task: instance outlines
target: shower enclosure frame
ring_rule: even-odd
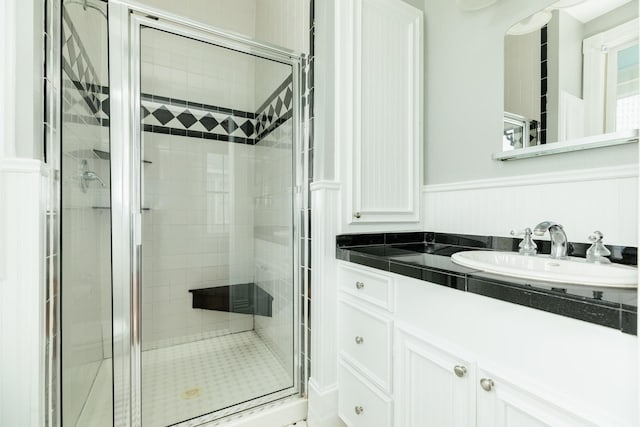
[[[278,62],[291,66],[293,77],[293,118],[292,191],[293,229],[292,244],[293,340],[294,346],[293,387],[190,420],[190,424],[208,422],[284,398],[299,395],[305,389],[302,385],[305,358],[301,356],[301,322],[299,262],[301,224],[297,224],[302,203],[302,161],[301,157],[303,136],[302,87],[301,83],[305,66],[304,55],[257,41],[133,2],[118,0],[110,0],[108,4],[110,115],[112,246],[113,338],[113,377],[114,425],[137,426],[141,425],[141,382],[142,376],[141,353],[141,299],[142,273],[141,202],[142,188],[140,152],[142,147],[140,105],[140,31],[144,26]]]

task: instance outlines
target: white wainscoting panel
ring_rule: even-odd
[[[41,162],[36,159],[0,159],[0,349],[0,426],[44,426],[44,354],[46,338],[44,328],[45,324],[44,261],[44,203],[41,190],[45,180],[41,174]]]
[[[319,181],[311,184],[311,192],[313,212],[321,214],[314,214],[312,224],[312,262],[311,335],[312,362],[309,384],[309,425],[315,427],[335,427],[343,425],[338,416],[337,369],[337,296],[338,292],[337,275],[337,266],[335,256],[336,247],[335,238],[338,233],[340,205],[340,184],[332,181]]]
[[[336,77],[340,95],[340,117],[336,117],[336,145],[342,147],[342,167],[345,185],[345,224],[380,223],[419,223],[420,202],[419,189],[421,161],[423,102],[422,90],[423,84],[423,12],[401,1],[389,0],[358,0],[351,2],[340,2],[338,13],[341,25],[337,28],[340,43],[335,44],[339,59]]]
[[[605,235],[605,244],[638,246],[638,165],[624,165],[619,167],[579,170],[555,173],[461,182],[452,184],[428,185],[423,188],[424,229],[430,231],[481,235],[508,236],[512,229],[532,228],[541,221],[548,220],[562,224],[570,241],[588,243],[587,236],[597,229]]]

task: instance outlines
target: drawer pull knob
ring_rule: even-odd
[[[355,406],[355,412],[357,415],[361,415],[362,414],[364,410],[362,406]]]
[[[355,285],[357,289],[361,289],[364,288],[364,283],[359,281],[357,281]]]
[[[355,339],[356,344],[362,344],[363,342],[364,341],[362,336],[356,336]]]
[[[352,215],[357,219],[361,218],[361,214],[360,212],[356,212]]]
[[[494,386],[494,381],[491,379],[487,378],[483,378],[480,380],[480,384],[482,388],[482,389],[488,392],[492,390]]]
[[[460,365],[456,365],[453,369],[456,376],[461,378],[462,377],[467,373],[467,371],[466,367]]]

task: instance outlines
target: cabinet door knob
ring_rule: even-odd
[[[487,378],[483,378],[480,380],[480,384],[482,388],[482,389],[488,392],[492,390],[494,386],[494,381],[491,379]]]
[[[357,289],[362,289],[364,287],[364,283],[359,281],[357,281],[355,285]]]
[[[362,344],[363,342],[364,341],[362,336],[356,336],[355,339],[356,344]]]
[[[456,365],[453,369],[456,376],[458,377],[462,377],[466,374],[467,370],[466,367],[460,365]]]
[[[361,213],[360,212],[356,212],[352,215],[357,219],[359,219],[361,217]]]
[[[362,406],[355,406],[355,413],[358,415],[362,414],[364,410]]]

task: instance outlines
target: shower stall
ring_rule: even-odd
[[[60,416],[62,426],[133,426],[198,425],[303,394],[306,380],[303,346],[306,329],[300,299],[300,226],[305,172],[302,157],[304,55],[257,40],[267,24],[258,23],[259,1],[253,2],[254,39],[177,16],[162,9],[125,1],[63,0],[61,6],[61,176],[60,385]]]

